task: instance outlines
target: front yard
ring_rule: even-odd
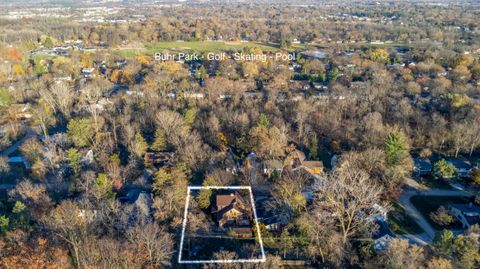
[[[388,213],[388,223],[390,228],[394,233],[399,234],[419,234],[424,232],[410,216],[404,209],[402,206],[395,202],[391,205],[393,205],[393,210]]]

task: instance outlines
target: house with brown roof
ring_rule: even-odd
[[[295,149],[293,153],[292,163],[293,171],[300,170],[302,170],[314,177],[317,177],[323,174],[324,170],[323,162],[321,161],[307,160],[306,159],[305,153],[297,149]]]
[[[216,198],[216,203],[214,207],[212,207],[212,213],[215,217],[218,223],[218,226],[223,229],[228,228],[236,228],[250,225],[252,218],[252,214],[245,201],[238,192],[234,192],[229,194],[217,195]]]

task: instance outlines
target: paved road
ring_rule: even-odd
[[[423,190],[418,189],[410,190],[404,191],[398,200],[399,203],[415,221],[426,233],[419,235],[409,235],[414,240],[423,241],[427,243],[431,243],[436,233],[436,231],[429,223],[425,218],[415,207],[411,202],[411,197],[416,195],[433,196],[458,196],[456,197],[472,196],[473,194],[469,192],[465,191],[456,190],[434,189]]]
[[[36,135],[36,134],[31,128],[27,128],[27,132],[25,136],[21,139],[17,141],[9,147],[1,152],[0,155],[1,156],[7,156],[14,152],[26,141],[32,137]]]

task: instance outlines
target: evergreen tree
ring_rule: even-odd
[[[75,177],[78,177],[80,173],[81,169],[81,154],[74,148],[70,148],[67,152],[67,158],[69,162],[69,166],[74,170],[74,173]]]
[[[385,148],[387,161],[387,165],[391,167],[396,165],[400,163],[408,154],[408,146],[405,138],[403,134],[397,131],[393,131],[388,134],[385,143]]]
[[[437,233],[433,241],[433,246],[434,246],[437,253],[444,256],[450,256],[452,253],[452,247],[454,236],[453,232],[449,230],[445,229],[438,233]]]
[[[151,149],[155,151],[162,151],[166,150],[167,146],[167,139],[165,133],[162,129],[157,129],[155,133],[155,137],[153,142],[151,146]]]
[[[261,113],[259,116],[258,122],[258,126],[262,126],[266,128],[269,128],[270,124],[270,123],[267,116],[265,114]]]
[[[197,197],[197,201],[200,208],[205,209],[207,209],[211,204],[211,200],[212,190],[210,189],[201,189]],[[205,186],[213,186],[217,185],[217,181],[212,177],[207,177],[204,181],[202,185]]]
[[[136,133],[135,137],[135,141],[134,150],[135,154],[140,157],[144,155],[146,152],[148,148],[148,144],[140,133]]]
[[[187,125],[191,127],[194,123],[196,119],[196,109],[194,108],[190,108],[186,110],[184,116],[184,120]]]
[[[3,234],[7,232],[9,227],[9,223],[10,221],[8,217],[3,215],[1,216],[0,217],[0,234]]]
[[[309,148],[309,156],[308,154],[309,159],[313,160],[317,160],[318,154],[318,145],[317,136],[315,135],[313,135],[311,141],[310,139]]]
[[[172,175],[162,168],[160,168],[156,174],[155,174],[153,182],[153,189],[154,193],[159,194],[162,190],[165,185],[169,183],[172,179]]]

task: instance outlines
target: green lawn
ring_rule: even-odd
[[[390,228],[394,233],[401,234],[419,234],[424,232],[416,223],[406,212],[398,203],[393,203],[393,210],[389,212],[388,217],[388,223]]]
[[[160,52],[164,50],[185,51],[191,50],[199,52],[215,52],[227,50],[240,50],[246,47],[248,48],[257,47],[261,48],[263,51],[267,51],[274,52],[279,50],[278,45],[274,44],[261,43],[255,42],[235,42],[213,41],[187,41],[183,42],[171,41],[163,41],[150,44],[146,44],[147,49],[145,54],[150,54],[152,55],[156,52]]]
[[[428,196],[418,195],[412,197],[411,200],[412,203],[416,208],[435,229],[440,230],[446,228],[452,229],[456,229],[460,228],[457,222],[447,227],[443,227],[439,225],[432,221],[430,217],[430,213],[435,211],[441,206],[448,208],[448,205],[454,203],[468,203],[469,199],[465,197],[447,196]]]

